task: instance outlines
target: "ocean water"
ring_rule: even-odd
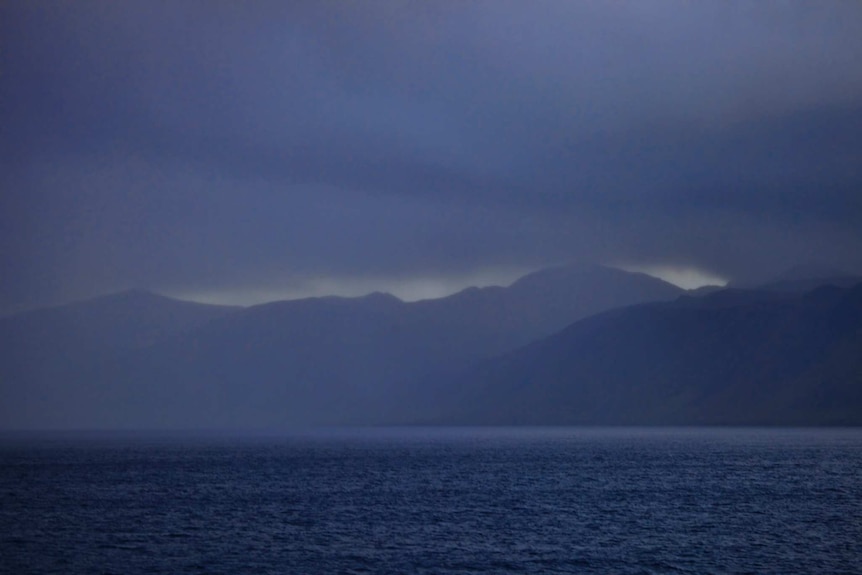
[[[698,429],[411,429],[319,430],[272,437],[105,435],[78,436],[18,435],[0,439],[0,570],[4,573],[122,574],[137,573],[693,573],[862,573],[862,430]]]

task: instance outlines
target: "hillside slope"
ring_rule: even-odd
[[[437,418],[437,422],[481,424],[779,424],[790,425],[862,424],[862,283],[852,288],[822,287],[801,295],[726,290],[698,298],[684,297],[670,303],[646,304],[612,311],[580,321],[550,337],[486,363],[454,384],[447,414]]]

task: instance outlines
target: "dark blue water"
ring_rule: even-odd
[[[0,444],[0,568],[5,573],[778,573],[862,573],[862,430],[424,429],[314,431],[280,438],[176,437],[6,437]]]

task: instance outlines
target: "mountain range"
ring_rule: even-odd
[[[790,279],[766,289],[684,290],[650,276],[599,266],[566,266],[533,272],[507,287],[468,288],[449,297],[408,303],[380,292],[359,298],[327,297],[275,302],[244,308],[184,302],[140,290],[0,318],[0,427],[10,429],[134,428],[283,428],[302,425],[421,423],[470,424],[862,424],[860,393],[862,366],[862,290],[850,280],[804,293]]]
[[[524,277],[508,287],[469,288],[450,297],[407,303],[385,293],[356,298],[327,297],[275,302],[246,308],[233,308],[178,301],[144,291],[132,291],[0,319],[0,421],[4,427],[68,428],[73,427],[243,427],[384,422],[395,413],[406,413],[419,396],[434,392],[417,388],[417,382],[432,382],[455,374],[478,362],[554,332],[583,317],[618,306],[677,297],[683,290],[650,276],[598,266],[546,268]]]

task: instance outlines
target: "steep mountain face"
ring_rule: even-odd
[[[671,303],[648,304],[615,310],[577,322],[559,333],[485,364],[454,384],[444,416],[438,412],[436,422],[486,424],[862,424],[862,283],[850,289],[826,286],[804,294],[728,290],[697,298],[685,297]]]
[[[320,298],[272,303],[239,310],[179,302],[151,294],[127,293],[80,304],[0,319],[0,336],[5,344],[0,359],[0,418],[4,427],[272,427],[307,424],[383,423],[409,407],[436,398],[440,380],[479,361],[539,338],[587,315],[622,305],[677,297],[683,290],[652,277],[599,267],[550,269],[527,276],[508,288],[471,288],[443,299],[406,303],[382,293],[360,298]]]

